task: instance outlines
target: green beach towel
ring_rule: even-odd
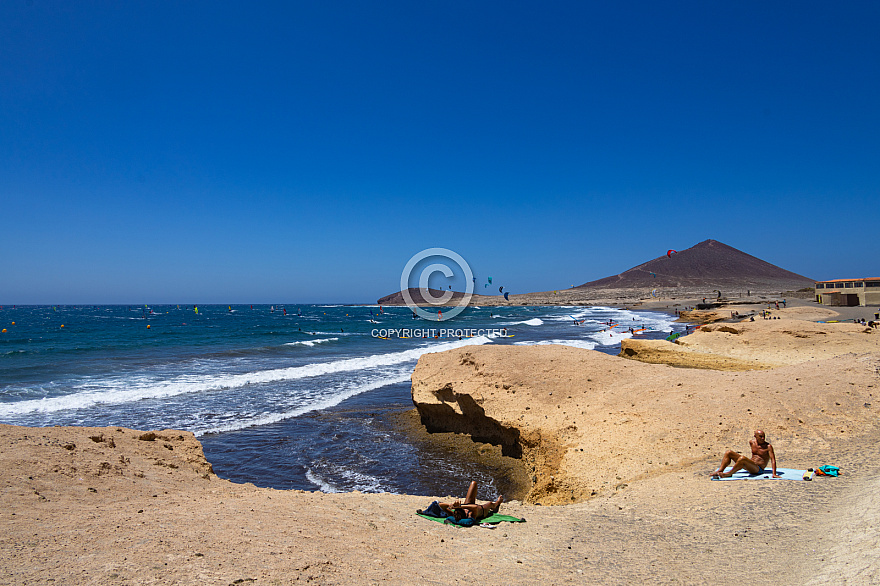
[[[525,518],[520,518],[508,515],[498,514],[500,513],[494,513],[494,514],[484,519],[480,520],[480,523],[487,523],[494,524],[502,522],[520,523],[525,522]]]
[[[520,523],[525,521],[525,519],[496,513],[488,517],[480,520],[479,523],[483,523],[496,524],[502,522]],[[446,518],[433,517],[428,515],[418,514],[420,517],[437,522],[445,524]],[[461,527],[458,525],[450,524],[456,527]]]

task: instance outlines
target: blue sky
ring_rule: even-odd
[[[657,256],[713,238],[787,269],[818,279],[880,275],[876,219],[880,213],[880,2],[776,2],[623,2],[62,2],[8,0],[0,9],[0,303],[162,303],[369,302],[396,289],[408,258],[426,247],[446,247],[464,256],[481,281],[489,275],[512,292],[559,289],[620,272]]]

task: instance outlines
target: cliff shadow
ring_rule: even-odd
[[[438,433],[447,432],[467,434],[475,441],[500,446],[503,456],[519,459],[523,456],[519,430],[504,426],[485,415],[485,411],[468,395],[447,396],[439,397],[445,402],[432,404],[417,404],[416,406],[422,423],[429,433]],[[453,400],[461,410],[460,414],[450,404]]]

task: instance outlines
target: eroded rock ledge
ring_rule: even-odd
[[[684,367],[735,371],[765,369],[826,359],[855,352],[880,352],[880,330],[851,323],[817,323],[800,319],[782,317],[781,319],[746,321],[731,323],[715,323],[704,325],[690,335],[679,338],[673,343],[662,340],[623,339],[620,356],[644,362]],[[774,312],[784,316],[785,312]]]
[[[648,364],[587,350],[561,346],[481,346],[422,355],[412,375],[412,396],[422,421],[429,430],[465,433],[477,440],[501,445],[505,454],[520,458],[532,482],[525,501],[543,504],[562,504],[582,501],[596,495],[625,489],[629,483],[718,458],[722,447],[743,445],[755,428],[763,428],[771,439],[786,446],[788,456],[850,433],[860,433],[872,426],[878,413],[871,396],[880,381],[880,353],[851,354],[763,370],[737,372],[678,368],[660,364]]]

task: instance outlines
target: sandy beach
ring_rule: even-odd
[[[723,360],[757,359],[764,367],[753,371],[674,367],[561,346],[463,348],[421,357],[413,375],[413,399],[429,429],[453,431],[495,443],[477,448],[515,463],[523,477],[520,499],[504,503],[501,512],[527,519],[525,523],[500,525],[493,529],[444,526],[413,515],[435,497],[360,493],[330,494],[264,489],[218,479],[192,434],[167,429],[150,433],[119,428],[29,428],[0,425],[0,464],[3,468],[0,584],[381,584],[505,584],[630,583],[699,584],[743,577],[757,584],[868,584],[880,581],[878,562],[878,399],[872,396],[880,387],[880,330],[855,332],[853,324],[816,324],[817,313],[830,310],[803,302],[776,313],[782,319],[736,323],[742,334],[708,330],[687,337],[686,349]],[[842,476],[807,481],[760,480],[715,483],[708,478],[726,448],[745,450],[753,429],[765,429],[782,467],[801,469],[826,464],[840,465]],[[463,497],[468,478],[443,496]]]

